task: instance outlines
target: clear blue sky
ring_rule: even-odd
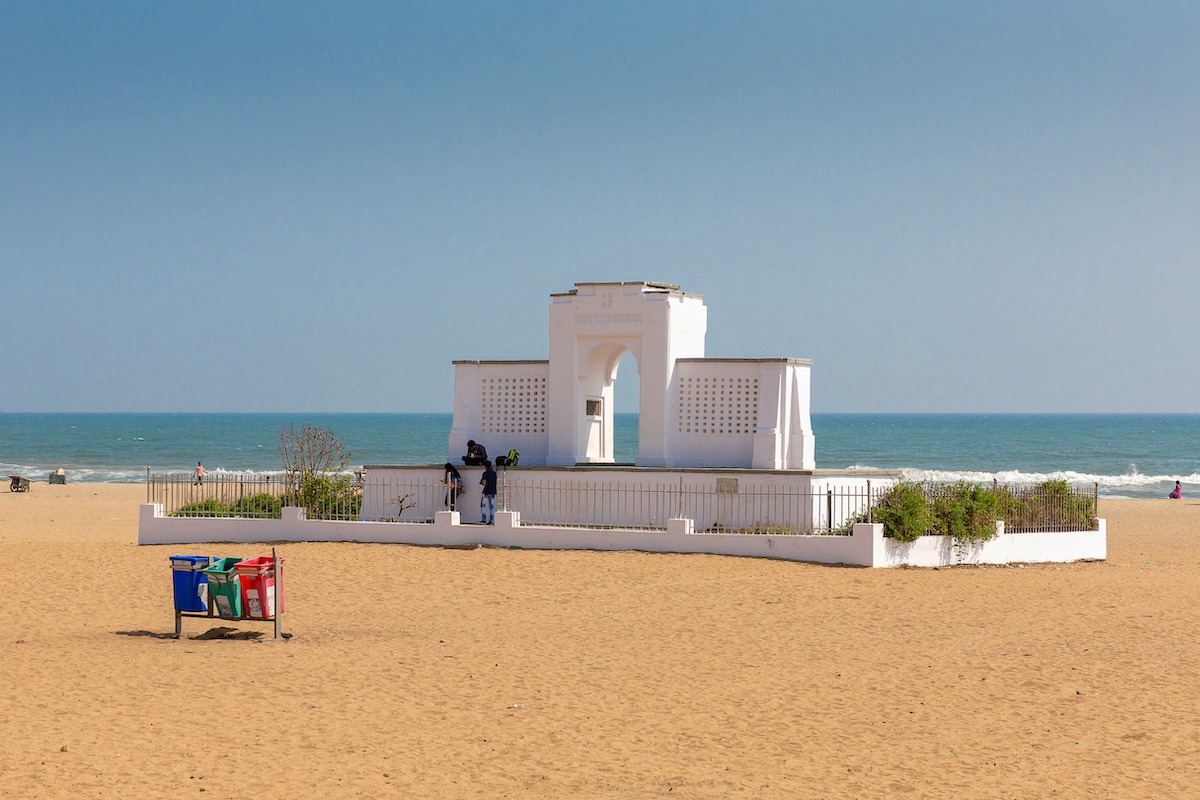
[[[1200,3],[1189,2],[379,2],[0,2],[0,411],[450,411],[455,358],[546,358],[548,297],[581,281],[664,280],[705,296],[709,310],[708,355],[812,357],[814,411],[1200,411]]]

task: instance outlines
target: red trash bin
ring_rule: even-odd
[[[278,612],[282,614],[285,610],[284,593],[284,585],[281,568],[277,576],[276,566],[272,557],[260,557],[239,562],[233,566],[240,577],[243,606],[243,612],[248,618],[269,619],[275,617],[275,586],[278,579]],[[285,559],[279,558],[280,568],[285,563]]]

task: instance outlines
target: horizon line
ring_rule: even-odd
[[[426,410],[410,411],[284,410],[273,411],[217,410],[77,410],[0,410],[0,415],[66,415],[71,414],[92,415],[113,414],[206,415],[239,414],[255,415],[453,415],[452,411],[430,411]],[[1177,416],[1200,415],[1200,410],[1188,411],[978,411],[880,411],[822,411],[812,410],[811,414],[830,415],[894,415],[917,416],[987,415],[996,416],[1046,416],[1173,415]],[[638,410],[627,411],[615,410],[614,414],[622,415],[639,414]]]

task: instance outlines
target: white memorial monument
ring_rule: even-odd
[[[481,466],[468,467],[463,494],[448,492],[443,465],[364,465],[357,519],[308,519],[306,507],[284,506],[278,519],[177,517],[161,501],[141,506],[138,543],[305,541],[371,541],[459,547],[478,544],[516,548],[701,552],[871,566],[939,566],[957,563],[1061,562],[1106,557],[1106,533],[1103,519],[1086,531],[1005,532],[1002,521],[989,541],[963,548],[950,536],[929,535],[908,543],[884,537],[883,524],[871,520],[871,506],[901,475],[888,470],[816,469],[810,417],[810,361],[790,358],[704,358],[707,312],[702,298],[669,284],[642,282],[577,283],[575,290],[551,296],[549,359],[534,361],[455,361],[455,400],[448,461],[458,463],[469,439],[485,444],[494,458],[515,448],[522,454],[517,470],[501,469],[494,524],[482,524]],[[613,398],[618,366],[631,353],[640,377],[638,451],[635,465],[613,464]]]
[[[461,456],[472,439],[484,444],[493,458],[515,447],[521,454],[521,465],[567,466],[613,464],[613,397],[619,364],[626,353],[632,354],[639,376],[639,417],[637,467],[703,467],[810,470],[815,468],[810,408],[810,360],[787,358],[704,358],[707,310],[702,298],[670,284],[647,282],[586,282],[565,293],[552,295],[549,311],[549,361],[455,361],[455,403],[449,446],[452,459]]]

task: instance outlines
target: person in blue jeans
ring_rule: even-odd
[[[494,524],[495,498],[497,491],[497,475],[490,460],[486,460],[483,464],[485,468],[479,484],[483,487],[480,501],[481,517],[484,524]]]

